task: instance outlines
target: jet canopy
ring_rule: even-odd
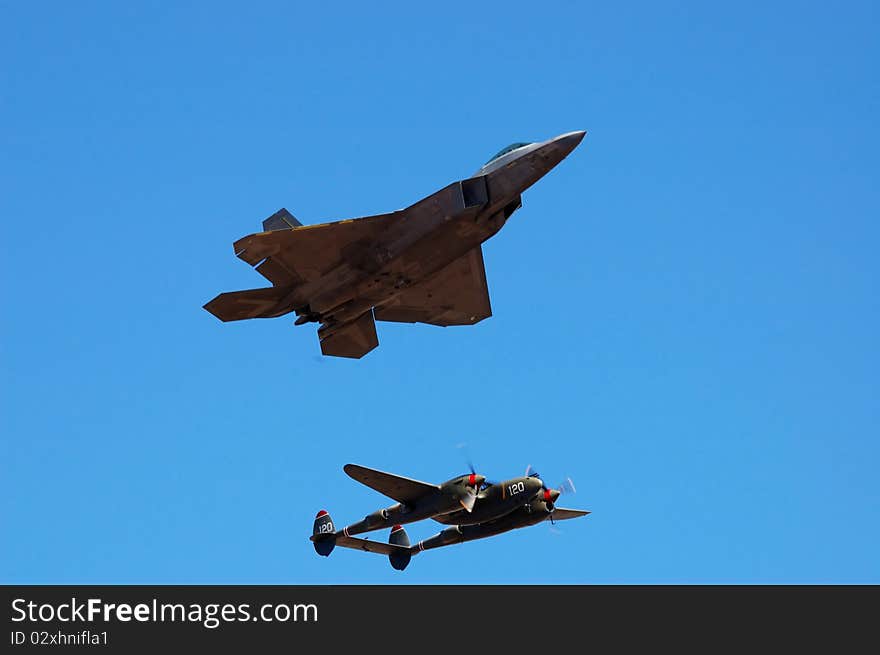
[[[517,149],[527,146],[532,144],[526,142],[517,142],[519,143],[514,143],[505,147],[486,162],[486,165],[507,154]]]

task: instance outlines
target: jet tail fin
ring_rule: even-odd
[[[282,208],[262,222],[263,230],[268,231],[284,230],[302,226],[302,223],[295,218],[286,208]]]

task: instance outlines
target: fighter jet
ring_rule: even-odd
[[[557,489],[547,488],[538,474],[527,469],[525,476],[499,482],[491,482],[473,472],[452,479],[440,485],[434,485],[348,463],[344,469],[352,478],[398,501],[397,505],[368,514],[364,519],[341,530],[336,529],[328,512],[322,509],[315,518],[311,540],[317,553],[328,557],[337,545],[349,548],[388,555],[393,569],[402,570],[406,568],[412,556],[426,550],[496,535],[518,528],[536,524],[548,519],[554,522],[586,515],[590,511],[556,508],[555,502],[564,490],[574,491],[570,479]],[[403,525],[428,518],[452,526],[412,547]],[[390,527],[391,531],[388,544],[357,538],[352,535]]]
[[[577,130],[539,143],[515,143],[501,150],[469,178],[454,182],[404,209],[385,214],[306,226],[283,208],[262,222],[264,231],[246,236],[233,243],[235,255],[254,267],[273,287],[222,293],[203,307],[222,321],[277,317],[293,312],[297,316],[295,324],[319,323],[318,334],[323,355],[360,358],[378,345],[375,321],[425,323],[439,326],[472,325],[492,315],[483,260],[481,244],[496,233],[522,204],[520,195],[564,159],[582,140],[586,132]]]

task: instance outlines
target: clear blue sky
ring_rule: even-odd
[[[880,582],[878,208],[880,85],[876,3],[754,3],[720,8],[698,3],[447,3],[430,7],[377,3],[4,3],[0,13],[0,211],[2,215],[2,416],[0,581],[9,583]],[[321,358],[313,326],[294,328],[289,318],[224,325],[200,308],[219,291],[262,286],[262,278],[234,256],[230,245],[283,205],[308,224],[401,208],[474,170],[508,142],[540,140],[577,128],[590,130],[580,148],[523,197],[524,207],[484,249],[494,316],[471,329],[379,324],[380,347],[360,362]],[[572,475],[579,492],[564,502],[595,513],[552,530],[545,525],[420,556],[400,575],[382,557],[339,550],[328,561],[315,555],[308,540],[315,511],[326,507],[341,525],[390,502],[344,476],[342,464],[355,462],[438,483],[465,470],[464,441],[481,472],[495,478],[516,476],[532,463],[550,483]],[[412,539],[428,537],[440,527],[430,521],[409,528]]]

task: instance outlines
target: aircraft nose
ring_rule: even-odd
[[[493,178],[492,183],[495,195],[499,197],[512,197],[526,190],[557,165],[571,153],[583,139],[586,131],[575,131],[560,135],[535,145],[533,149],[522,148],[522,153],[504,166],[489,173]]]
[[[586,131],[574,131],[557,136],[552,140],[564,148],[566,155],[575,149],[580,143],[586,135]]]

